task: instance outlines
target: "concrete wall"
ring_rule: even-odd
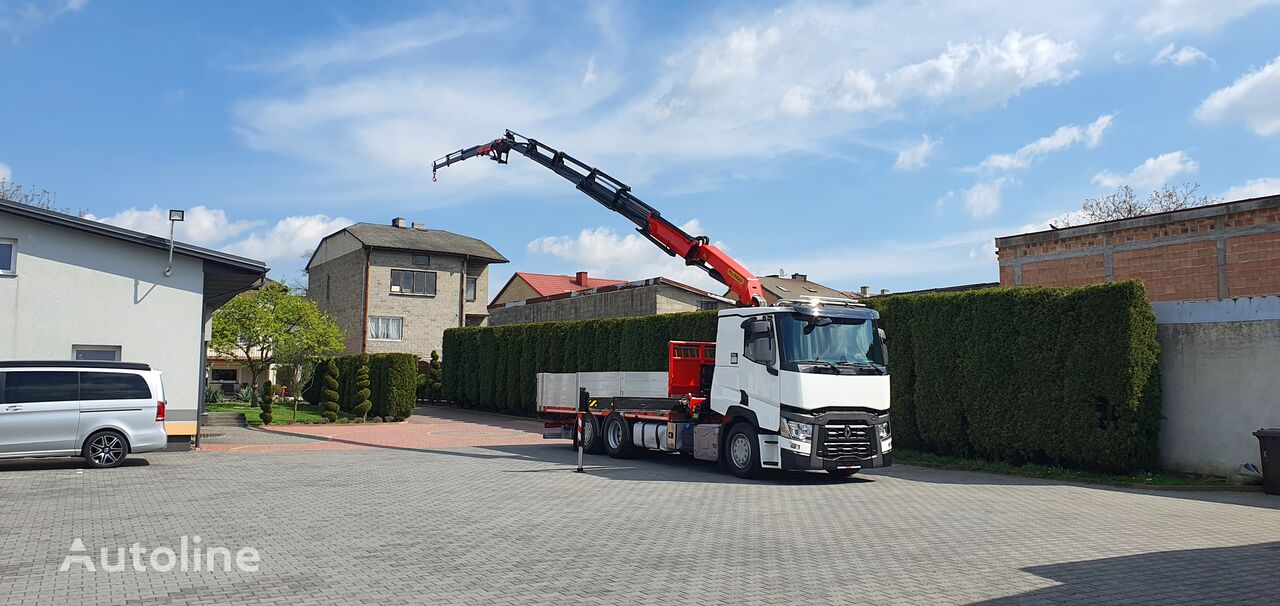
[[[524,304],[490,309],[490,324],[494,326],[552,321],[561,321],[643,316],[700,310],[700,302],[714,302],[719,310],[733,305],[660,282],[655,281],[648,284],[594,292],[590,290],[574,292],[571,296],[529,302]]]
[[[203,260],[175,254],[172,276],[164,277],[168,252],[5,214],[0,216],[0,238],[17,240],[16,276],[0,276],[0,359],[35,359],[72,360],[74,345],[120,346],[122,361],[143,362],[163,371],[162,379],[167,401],[167,427],[172,435],[193,434],[203,369]]]
[[[497,295],[491,304],[501,304],[541,297],[540,293],[519,276],[513,276],[512,278]]]
[[[1222,475],[1232,473],[1242,463],[1260,464],[1257,439],[1251,433],[1261,427],[1280,427],[1280,297],[1271,296],[1210,301],[1153,303],[1157,315],[1158,337],[1162,349],[1160,363],[1164,401],[1160,441],[1162,465],[1169,469]]]
[[[1075,286],[1129,279],[1141,279],[1151,301],[1209,300],[1280,294],[1280,195],[1147,216],[997,239],[1001,285]]]
[[[326,262],[315,264],[308,270],[308,282],[307,297],[317,302],[319,309],[331,315],[344,333],[344,354],[362,353],[364,321],[364,288],[365,252],[362,247],[338,256],[329,257]],[[323,253],[328,252],[328,239],[315,253],[318,260]]]

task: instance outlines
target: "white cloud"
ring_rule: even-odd
[[[53,21],[66,14],[82,10],[87,4],[89,0],[43,0],[37,1],[6,3],[0,2],[0,34],[6,34],[16,41],[24,34],[36,29]]]
[[[597,80],[596,67],[596,60],[594,56],[588,59],[588,61],[585,72],[582,79],[582,86],[585,87],[591,85]]]
[[[659,277],[665,277],[721,295],[727,288],[698,268],[688,266],[679,258],[668,256],[642,236],[634,233],[623,235],[608,227],[586,228],[575,236],[557,235],[540,237],[528,243],[527,249],[530,254],[550,255],[568,263],[561,269],[566,273],[577,271],[586,271],[598,277],[631,281]],[[688,233],[698,235],[702,229],[696,218],[681,226]],[[716,242],[717,246],[723,247],[722,243]]]
[[[278,58],[248,64],[243,68],[259,71],[289,74],[378,61],[399,57],[466,36],[494,30],[506,24],[503,19],[488,18],[463,21],[451,19],[429,17],[411,19],[379,27],[351,30],[340,36],[324,41],[307,44]]]
[[[899,151],[893,169],[903,171],[912,171],[917,170],[927,165],[928,157],[932,154],[939,142],[924,135],[919,143],[903,149]]]
[[[1179,67],[1191,65],[1198,61],[1206,61],[1212,63],[1213,61],[1209,56],[1202,51],[1194,47],[1188,46],[1184,46],[1175,50],[1175,43],[1169,43],[1158,52],[1152,60],[1152,64],[1169,63]]]
[[[1026,169],[1036,159],[1047,154],[1063,151],[1078,143],[1082,143],[1088,148],[1096,147],[1114,118],[1114,114],[1101,116],[1084,128],[1072,124],[1059,127],[1054,133],[1027,144],[1012,153],[989,155],[976,169],[986,171]]]
[[[1128,185],[1139,190],[1156,189],[1166,184],[1173,177],[1198,170],[1198,163],[1182,151],[1176,151],[1149,158],[1126,175],[1120,175],[1107,171],[1098,172],[1093,178],[1094,183],[1103,187],[1112,188]]]
[[[212,209],[201,205],[186,209],[184,220],[175,224],[175,240],[202,246],[209,246],[235,237],[246,231],[262,224],[260,221],[231,221],[224,210]],[[168,219],[168,210],[154,205],[148,209],[130,208],[109,216],[99,217],[89,214],[86,218],[149,234],[167,238],[169,235],[170,223]]]
[[[1002,177],[990,181],[980,182],[959,194],[968,213],[975,218],[980,218],[989,216],[996,212],[1001,206],[1003,189],[1014,182],[1011,178]]]
[[[10,166],[0,161],[0,180],[7,181],[12,181],[12,171]]]
[[[1219,196],[1225,200],[1230,201],[1265,196],[1280,194],[1280,178],[1272,177],[1270,178],[1261,178],[1251,180],[1243,184],[1232,187]]]
[[[1218,122],[1226,120],[1241,120],[1258,135],[1266,136],[1280,132],[1280,104],[1275,100],[1280,99],[1280,56],[1261,68],[1245,74],[1228,87],[1217,90],[1207,97],[1195,111],[1195,117],[1206,122]]]
[[[1277,3],[1277,0],[1159,0],[1137,19],[1138,28],[1152,36],[1185,30],[1202,31],[1210,31],[1247,14],[1261,6]]]
[[[282,270],[298,266],[306,261],[301,258],[316,247],[322,238],[354,223],[348,219],[340,217],[332,218],[323,214],[300,216],[289,216],[279,220],[269,231],[252,233],[243,239],[229,244],[224,247],[227,252],[267,262],[272,269]]]

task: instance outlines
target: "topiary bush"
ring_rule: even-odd
[[[261,410],[259,416],[263,425],[271,425],[273,418],[272,409],[274,397],[274,391],[272,383],[268,380],[263,383],[261,389],[259,396],[259,406]]]
[[[1011,462],[1040,461],[1069,466],[1118,471],[1149,469],[1157,467],[1160,391],[1154,315],[1140,282],[1129,281],[1078,288],[1002,288],[963,292],[877,297],[867,301],[881,313],[888,338],[892,396],[894,445],[931,452]]]
[[[353,412],[362,420],[366,417],[373,405],[370,399],[371,393],[370,371],[367,356],[362,361],[357,372],[355,385],[356,387],[355,399],[356,403],[352,408]]]
[[[323,391],[322,416],[327,421],[331,422],[337,419],[340,408],[339,380],[340,374],[337,363],[331,359],[326,363],[323,381],[324,387]]]

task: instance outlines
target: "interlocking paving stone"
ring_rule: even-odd
[[[0,604],[56,603],[147,604],[241,603],[638,604],[1024,604],[1175,603],[1276,604],[1280,562],[1280,498],[1253,493],[1155,493],[901,466],[839,480],[820,474],[797,474],[742,482],[709,464],[679,457],[652,456],[626,461],[587,455],[588,474],[572,474],[573,453],[562,444],[535,441],[539,423],[453,411],[427,411],[399,428],[371,428],[343,437],[345,449],[288,450],[302,438],[284,438],[278,451],[227,450],[140,455],[118,470],[88,470],[71,461],[0,461]],[[182,535],[199,535],[206,546],[255,547],[262,555],[259,572],[88,572],[77,566],[64,573],[57,570],[77,537],[95,557],[102,547],[177,546]],[[468,446],[449,445],[463,434]]]

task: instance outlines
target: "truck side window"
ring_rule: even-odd
[[[748,359],[761,364],[769,364],[773,362],[772,331],[771,328],[769,331],[753,333],[747,330],[744,341],[743,355]]]

